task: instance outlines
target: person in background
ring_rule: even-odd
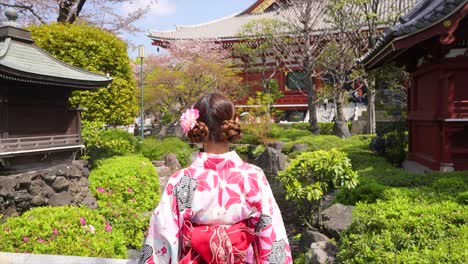
[[[280,211],[266,177],[261,169],[245,162],[233,151],[229,151],[229,143],[241,138],[241,131],[236,119],[234,104],[224,96],[218,93],[211,93],[203,96],[181,116],[180,123],[184,133],[194,143],[203,143],[205,152],[200,152],[195,160],[189,167],[176,172],[170,178],[160,201],[151,218],[147,237],[141,253],[140,263],[214,263],[233,264],[248,263],[277,264],[292,263],[291,251]]]

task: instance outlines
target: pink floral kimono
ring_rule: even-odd
[[[256,166],[243,162],[235,152],[229,152],[221,155],[199,153],[197,158],[191,166],[175,173],[169,180],[164,193],[158,206],[152,216],[147,238],[141,253],[140,263],[221,263],[226,264],[249,263],[264,263],[277,264],[292,263],[291,253],[283,221],[278,207],[263,171]]]

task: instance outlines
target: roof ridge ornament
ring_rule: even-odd
[[[18,17],[18,13],[16,10],[16,9],[9,7],[10,8],[6,8],[4,12],[5,17],[9,20],[5,22],[3,22],[3,26],[9,26],[20,27],[18,23],[16,21]]]

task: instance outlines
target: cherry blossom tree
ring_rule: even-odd
[[[88,23],[110,31],[128,31],[132,32],[138,29],[132,24],[148,12],[149,6],[157,3],[157,0],[0,0],[0,9],[11,7],[16,8],[23,16],[20,17],[25,24],[47,24],[51,22],[72,23],[83,21]],[[129,11],[124,9],[130,4],[137,6]]]
[[[239,67],[236,67],[229,51],[225,50],[222,46],[213,42],[197,41],[175,41],[167,50],[163,55],[155,56],[150,56],[144,59],[144,89],[145,111],[150,112],[158,116],[164,127],[160,136],[165,133],[165,128],[172,126],[176,123],[182,111],[191,105],[203,94],[209,92],[220,92],[226,95],[232,99],[241,98],[245,91],[241,83],[242,79]],[[139,63],[135,63],[134,72],[138,75],[140,68]]]

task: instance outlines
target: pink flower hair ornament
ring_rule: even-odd
[[[182,115],[180,119],[180,125],[182,129],[185,136],[187,136],[189,131],[194,128],[197,122],[197,120],[199,117],[199,110],[192,107],[192,108],[186,110]]]

